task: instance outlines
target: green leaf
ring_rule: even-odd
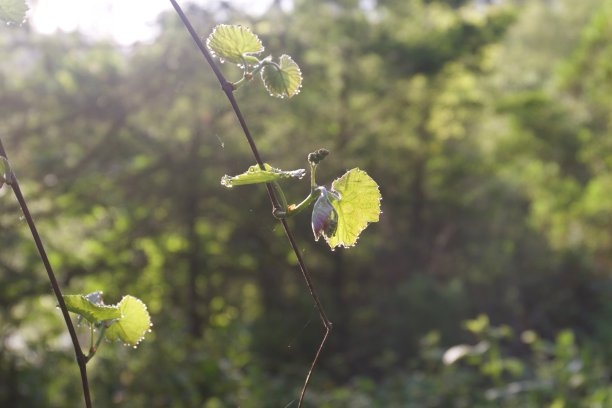
[[[10,166],[8,161],[5,157],[1,156],[0,155],[0,189],[4,184],[4,183],[8,182],[11,173]]]
[[[261,72],[261,76],[265,86],[271,96],[282,98],[295,96],[300,92],[302,81],[302,75],[299,67],[289,55],[281,55],[279,64],[271,63],[266,64]]]
[[[369,223],[379,221],[381,195],[378,184],[365,172],[357,168],[354,168],[332,183],[332,194],[330,194],[331,202],[338,215],[338,223],[334,233],[330,236],[323,234],[329,246],[333,249],[338,246],[350,247],[355,245],[361,232],[366,228]]]
[[[246,172],[236,176],[230,176],[226,175],[222,177],[221,182],[222,185],[229,188],[240,185],[265,183],[285,178],[303,178],[306,173],[305,169],[301,169],[290,171],[285,171],[272,167],[268,164],[264,163],[265,170],[261,170],[258,165],[250,166]]]
[[[259,38],[246,27],[235,25],[228,25],[222,24],[215,27],[207,39],[206,43],[209,50],[222,61],[226,60],[233,63],[242,64],[247,56],[263,52],[264,48]],[[252,58],[246,58],[248,63],[252,64]]]
[[[0,0],[0,21],[4,22],[8,24],[22,24],[25,19],[25,15],[28,9],[28,7],[24,0]]]
[[[63,298],[66,305],[69,311],[78,314],[93,324],[96,324],[102,321],[121,318],[121,312],[117,306],[112,306],[104,305],[103,302],[97,300],[99,297],[92,296],[101,294],[101,292],[96,292],[86,295],[64,295]]]
[[[136,347],[144,338],[145,333],[149,330],[152,325],[150,316],[144,303],[139,299],[130,295],[125,295],[117,306],[120,311],[120,319],[116,321],[106,329],[105,334],[106,338],[112,341],[117,340],[121,340],[124,344]]]

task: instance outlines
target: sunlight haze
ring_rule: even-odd
[[[41,33],[50,34],[58,30],[69,32],[77,29],[95,38],[109,38],[123,45],[129,45],[138,41],[148,41],[153,39],[157,33],[156,18],[162,11],[170,9],[172,4],[167,0],[127,1],[117,0],[92,0],[88,1],[70,0],[40,0],[28,2],[31,8],[28,15],[30,21],[34,28]],[[237,7],[245,7],[249,12],[260,13],[268,7],[270,0],[229,0],[228,2]],[[181,2],[182,7],[189,2]]]

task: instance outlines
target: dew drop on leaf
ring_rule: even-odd
[[[121,309],[123,316],[116,322],[106,330],[105,335],[108,339],[113,340],[117,339],[122,341],[127,346],[133,346],[138,344],[143,338],[144,334],[151,326],[151,320],[145,304],[141,300],[126,294],[117,306]]]

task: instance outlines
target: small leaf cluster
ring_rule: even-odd
[[[302,75],[298,64],[288,55],[284,54],[275,62],[271,55],[261,59],[257,56],[264,51],[264,47],[260,39],[246,27],[237,25],[228,25],[222,24],[215,27],[213,31],[206,40],[206,45],[210,52],[222,62],[233,63],[243,70],[243,77],[232,85],[236,88],[251,80],[259,73],[266,89],[271,96],[281,98],[291,98],[299,93],[302,85]]]
[[[64,295],[63,298],[68,310],[79,315],[79,321],[85,320],[93,327],[100,329],[103,336],[108,340],[112,341],[119,340],[125,345],[136,347],[142,341],[152,325],[150,316],[146,306],[140,299],[130,295],[125,295],[117,305],[105,305],[102,299],[102,292],[98,291],[84,295]]]
[[[283,179],[292,178],[302,179],[305,174],[305,169],[289,171],[280,170],[267,164],[250,166],[245,173],[234,176],[224,175],[221,180],[222,185],[229,188],[241,185],[264,183],[270,183],[279,200],[274,209],[274,216],[278,218],[286,218],[296,214],[314,203],[311,222],[315,240],[323,236],[332,250],[339,246],[350,247],[355,245],[361,232],[371,223],[379,221],[381,195],[377,183],[365,172],[357,168],[352,169],[333,182],[330,190],[316,185],[315,172],[317,167],[329,154],[328,149],[320,149],[307,155],[311,173],[311,192],[301,203],[289,205],[278,182]],[[289,55],[282,55],[276,63],[270,55],[261,59],[258,57],[265,49],[260,39],[245,26],[221,24],[215,27],[212,33],[207,37],[206,45],[210,52],[222,62],[231,62],[243,70],[243,77],[237,82],[233,83],[234,90],[260,73],[264,85],[271,96],[282,98],[295,96],[300,91],[302,82],[301,70]]]
[[[311,172],[311,193],[299,205],[292,204],[283,209],[283,217],[289,217],[299,212],[314,203],[312,214],[311,223],[316,242],[322,235],[332,250],[338,247],[351,247],[355,245],[361,233],[369,224],[379,221],[381,196],[378,184],[364,171],[357,168],[348,171],[342,176],[333,182],[330,190],[322,186],[317,186],[314,178],[316,167],[330,152],[325,149],[320,149],[308,155]],[[265,171],[256,165],[251,166],[246,172],[236,176],[225,175],[221,180],[221,184],[229,188],[239,185],[266,183],[272,183],[276,186],[275,190],[281,197],[281,203],[286,201],[282,191],[276,182],[289,178],[302,178],[305,173],[304,169],[289,171],[277,169],[265,163]]]

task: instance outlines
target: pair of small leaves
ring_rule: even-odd
[[[102,300],[101,296],[102,292],[94,292],[86,295],[67,295],[63,296],[66,305],[69,311],[77,314],[93,325],[98,325],[103,324],[107,327],[104,334],[107,339],[112,341],[119,340],[127,345],[136,346],[144,339],[144,335],[151,327],[151,319],[146,306],[141,300],[130,295],[125,295],[117,305],[105,305]]]
[[[278,62],[273,62],[270,56],[260,60],[255,56],[265,51],[260,39],[246,27],[235,25],[221,25],[217,26],[207,39],[206,43],[209,50],[222,61],[227,61],[238,65],[244,69],[246,75],[251,67],[255,71],[261,70],[261,77],[265,87],[271,96],[282,98],[294,96],[299,93],[302,82],[302,75],[299,67],[290,56],[285,54],[280,57]]]
[[[22,24],[25,19],[25,15],[28,9],[28,7],[24,0],[0,0],[0,21],[9,24]]]
[[[315,203],[312,216],[312,226],[316,241],[322,235],[332,250],[339,246],[348,248],[355,245],[361,233],[370,223],[379,221],[381,195],[377,183],[364,171],[354,168],[333,182],[331,192],[322,187],[319,188],[321,194]],[[250,167],[245,173],[231,177],[226,175],[221,179],[221,184],[229,188],[238,185],[264,183],[291,177],[302,178],[306,172],[302,169],[293,171],[285,171],[273,168],[265,163],[266,170],[262,170],[256,165]]]

